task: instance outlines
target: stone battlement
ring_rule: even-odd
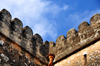
[[[14,18],[12,21],[11,18],[12,18],[10,13],[5,9],[3,9],[0,13],[0,33],[4,34],[5,36],[9,38],[15,42],[20,46],[25,49],[29,52],[35,56],[39,58],[43,61],[47,63],[47,59],[42,55],[40,51],[42,50],[40,50],[42,46],[43,48],[43,42],[42,38],[39,34],[35,34],[33,37],[33,32],[31,28],[28,26],[27,26],[23,28],[23,24],[22,24],[21,20],[17,19],[19,18]],[[46,47],[45,45],[44,49]]]
[[[63,58],[80,49],[83,48],[88,45],[94,41],[98,39],[100,39],[100,14],[96,14],[92,16],[90,20],[90,24],[89,24],[85,21],[81,23],[78,27],[78,31],[77,31],[73,28],[68,31],[66,37],[63,35],[59,36],[56,40],[56,43],[52,42],[54,41],[47,42],[49,41],[45,41],[43,44],[43,40],[42,37],[38,34],[33,35],[33,33],[32,29],[28,26],[27,26],[23,28],[23,24],[22,24],[21,20],[17,19],[19,18],[14,18],[12,21],[11,18],[12,18],[10,13],[5,9],[3,9],[0,13],[0,33],[4,34],[7,37],[16,43],[21,47],[25,49],[30,53],[37,57],[38,58],[42,61],[46,63],[48,62],[47,58],[45,57],[50,53],[56,54],[55,55],[54,63],[55,62],[56,62]]]
[[[96,14],[92,16],[90,20],[90,24],[89,24],[85,21],[81,23],[78,27],[78,31],[77,31],[73,28],[68,31],[66,37],[63,35],[59,36],[56,41],[56,43],[51,43],[56,45],[54,46],[49,48],[49,52],[50,51],[49,53],[52,53],[55,54],[56,58],[55,56],[55,61],[54,62],[58,61],[59,60],[66,56],[66,57],[72,53],[73,53],[82,48],[83,48],[88,45],[94,41],[98,39],[100,39],[100,14]]]

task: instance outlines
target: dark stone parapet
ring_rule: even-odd
[[[17,18],[15,18],[11,21],[10,32],[10,36],[8,36],[12,39],[14,40],[12,41],[16,41],[16,43],[20,44],[21,43],[21,39],[23,26],[22,22]]]
[[[27,39],[31,40],[33,37],[33,33],[32,29],[28,26],[27,26],[23,28],[23,35],[22,36]]]
[[[46,63],[47,63],[47,59],[40,53],[40,49],[43,45],[43,41],[41,36],[39,34],[35,34],[33,37],[33,32],[31,28],[28,26],[27,26],[23,28],[23,24],[22,24],[21,20],[17,19],[19,18],[13,18],[15,19],[11,20],[11,14],[5,9],[3,9],[0,13],[0,33],[4,34],[5,36],[9,38],[13,41],[15,42],[20,46],[25,49],[32,54],[37,57],[42,61]]]
[[[5,22],[5,24],[10,25],[11,20],[12,16],[11,15],[6,9],[2,9],[2,11],[0,11],[0,21]]]
[[[43,44],[43,40],[41,36],[37,33],[33,36],[34,40],[37,40],[35,41],[39,43],[42,44]]]
[[[1,32],[7,36],[9,36],[10,32],[9,33],[10,29],[11,19],[12,18],[10,13],[5,9],[4,8],[1,12],[0,10],[0,32]]]

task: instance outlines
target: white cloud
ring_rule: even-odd
[[[83,22],[84,21],[88,21],[86,22],[90,23],[90,18],[95,14],[100,13],[100,9],[96,9],[98,10],[89,11],[87,10],[82,13],[79,13],[77,12],[73,14],[70,14],[68,18],[67,17],[67,21],[68,21],[72,22],[70,23],[74,25],[73,26],[72,28],[78,28],[79,24]]]
[[[63,10],[64,10],[68,9],[68,5],[64,5]]]
[[[6,8],[11,14],[14,19],[15,17],[19,18],[22,22],[25,27],[27,25],[31,27],[33,31],[33,33],[38,33],[44,38],[42,39],[46,39],[47,35],[48,36],[52,38],[55,39],[57,35],[56,26],[55,20],[50,20],[47,16],[51,15],[53,17],[57,17],[57,16],[62,10],[66,10],[68,7],[68,5],[66,5],[63,7],[61,7],[57,5],[50,1],[44,0],[0,0],[0,9]]]

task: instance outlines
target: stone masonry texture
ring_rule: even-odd
[[[99,47],[100,39],[100,14],[96,14],[91,17],[90,20],[90,25],[89,23],[85,21],[81,23],[78,27],[78,31],[77,31],[73,28],[68,31],[66,35],[66,37],[63,35],[59,36],[56,40],[56,43],[55,43],[52,41],[47,41],[43,42],[43,40],[41,36],[38,33],[34,35],[33,31],[32,30],[29,26],[25,26],[23,29],[23,23],[17,18],[13,18],[15,19],[11,20],[12,17],[10,13],[6,9],[2,9],[0,12],[0,66],[47,66],[49,61],[47,57],[46,56],[51,53],[55,55],[54,63],[52,63],[56,66],[61,66],[60,64],[62,64],[62,66],[92,66],[95,64],[95,65],[94,66],[98,66],[100,65],[100,62],[97,62],[95,63],[96,60],[100,61],[99,53],[100,49],[97,47]],[[88,58],[88,57],[92,57],[92,55],[95,57],[91,59],[95,59],[93,61]],[[82,57],[85,60],[78,61],[80,60],[78,59]],[[85,51],[88,51],[86,52],[90,54],[85,54],[83,55],[82,55]],[[77,53],[81,55],[81,56],[79,57],[77,57]],[[95,45],[96,51],[95,48],[93,51],[92,49]],[[69,62],[73,64],[71,65],[68,65]],[[90,52],[85,49],[91,50]],[[76,60],[74,59],[70,59],[72,58],[76,58]],[[95,52],[95,51],[98,52],[96,53]],[[65,63],[66,61],[66,65]],[[94,46],[91,46],[92,45]],[[73,60],[73,63],[72,62]]]
[[[54,65],[55,66],[100,66],[100,41],[97,41],[97,42],[90,46],[78,52],[63,60]],[[90,49],[91,49],[91,50],[90,51]]]

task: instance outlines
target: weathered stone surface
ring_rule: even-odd
[[[56,44],[52,41],[50,41],[49,44],[50,48],[54,47],[55,45]]]
[[[33,55],[32,54],[28,52],[17,44],[6,37],[4,36],[0,33],[0,39],[4,42],[3,45],[0,45],[0,64],[3,66],[46,66],[46,64],[41,61]]]
[[[57,49],[55,43],[52,41],[50,41],[49,44],[49,54],[56,54]]]
[[[100,66],[100,41],[97,41],[97,42],[90,46],[85,48],[82,50],[81,50],[78,52],[72,55],[67,58],[66,58],[59,62],[54,65],[55,66]]]
[[[31,39],[33,38],[33,33],[32,29],[28,26],[27,26],[23,28],[23,37],[30,40]]]
[[[12,18],[10,13],[5,9],[3,9],[0,13],[0,21],[4,22],[6,25],[10,25],[11,19]]]
[[[65,41],[66,37],[63,35],[62,35],[58,37],[56,41],[56,45],[54,46],[52,52],[53,50],[53,54],[54,52],[56,56],[57,55],[62,52],[63,52],[63,48],[65,47]],[[52,48],[51,47],[51,49],[52,49]],[[56,50],[56,51],[55,52],[55,50]]]
[[[43,46],[43,41],[42,37],[38,34],[36,33],[33,37],[33,39],[36,43],[36,56],[42,60],[47,63],[47,59],[46,56],[49,52],[48,53],[49,50],[48,45],[47,40],[45,43],[47,43],[47,44],[45,44]],[[48,50],[45,50],[46,49]]]
[[[21,39],[23,26],[22,22],[17,18],[15,18],[11,21],[10,34],[10,38],[14,41],[19,44],[21,43]]]
[[[7,36],[9,37],[10,31],[9,26],[10,28],[11,18],[11,14],[5,9],[3,9],[0,13],[0,32],[1,32]]]
[[[49,53],[49,42],[47,41],[46,40],[40,48],[40,52],[45,58]]]
[[[56,41],[56,47],[57,47],[61,46],[60,47],[62,46],[65,39],[66,39],[64,35],[62,35],[58,37]],[[58,49],[59,49],[60,48],[58,48]]]
[[[48,55],[50,53],[54,54],[55,56],[54,62],[56,62],[65,57],[70,55],[71,54],[76,52],[76,51],[81,49],[87,46],[94,41],[100,39],[100,14],[97,14],[91,17],[90,22],[90,26],[86,21],[81,23],[78,28],[78,32],[73,28],[68,31],[66,37],[63,35],[59,36],[56,41],[56,43],[52,42],[45,41],[43,44],[43,40],[42,38],[39,34],[35,34],[33,37],[33,33],[30,27],[26,26],[27,27],[23,28],[22,22],[17,18],[11,21],[11,16],[9,12],[5,9],[3,9],[0,13],[0,65],[17,66],[21,66],[19,65],[26,66],[31,66],[29,65],[37,66],[41,66],[45,65],[48,61],[46,57],[46,55]],[[8,62],[7,60],[5,62],[5,59],[8,59],[9,58]],[[31,61],[28,61],[29,60]],[[6,62],[8,63],[5,63]]]
[[[49,46],[49,42],[47,41],[46,40],[43,44],[43,45],[48,46]]]
[[[33,33],[30,27],[26,26],[27,27],[23,28],[23,25],[21,21],[17,18],[16,18],[11,21],[11,16],[9,12],[5,9],[3,9],[0,13],[0,33],[4,34],[5,36],[9,38],[20,46],[26,50],[30,53],[39,58],[41,58],[39,59],[46,63],[46,61],[47,63],[46,58],[44,58],[42,54],[40,52],[40,48],[43,44],[43,42],[42,37],[40,41],[40,37],[42,36],[37,35],[39,39],[38,41],[36,36],[34,39],[33,34]],[[3,46],[3,44],[0,44],[1,45]],[[42,44],[41,45],[41,46],[38,45]]]
[[[88,27],[90,25],[85,21],[81,23],[78,27],[78,31],[82,31]]]
[[[56,50],[55,56],[56,55],[54,63],[55,62],[58,60],[59,60],[64,57],[76,51],[77,50],[78,50],[84,47],[85,46],[90,45],[88,44],[100,38],[99,36],[100,34],[100,23],[98,22],[94,23],[93,25],[89,25],[87,22],[84,22],[80,24],[78,28],[80,29],[78,29],[79,31],[78,32],[74,29],[69,30],[67,34],[67,37],[64,43],[64,45],[60,50]],[[59,44],[58,46],[60,46]]]
[[[99,23],[95,23],[97,24],[91,25],[87,28],[88,29],[82,32],[83,33],[78,32],[78,37],[75,39],[74,40],[72,43],[73,45],[67,47],[64,51],[59,53],[59,54],[56,55],[55,60],[56,61],[64,57],[65,56],[66,56],[75,51],[84,47],[85,46],[86,46],[92,42],[100,38],[99,36],[100,34],[100,24]],[[64,49],[63,47],[62,51]],[[59,52],[58,50],[57,52]],[[77,42],[77,40],[78,40],[78,41]]]
[[[35,42],[40,42],[38,43],[43,44],[43,40],[41,36],[37,33],[32,37],[37,41]]]
[[[67,33],[67,38],[65,42],[66,46],[66,47],[71,46],[72,46],[75,41],[77,38],[78,37],[77,32],[73,27],[72,29],[70,29]]]
[[[12,66],[10,64],[4,63],[3,66]]]
[[[2,40],[0,40],[0,45],[2,45],[3,47],[4,41]]]
[[[98,22],[100,22],[100,14],[96,14],[92,16],[90,20],[90,24],[94,24]]]
[[[11,22],[11,27],[13,31],[20,33],[22,33],[23,25],[21,21],[22,20],[17,19],[19,18],[14,18]]]
[[[9,26],[4,23],[5,22],[0,21],[0,32],[1,32],[7,36],[8,38],[10,35],[10,30]]]
[[[72,29],[71,29],[68,31],[66,36],[68,37],[66,38],[73,36],[75,36],[77,32],[73,27]]]
[[[21,38],[21,42],[22,43],[18,44],[30,52],[33,53],[33,46],[32,48],[33,42],[32,44],[33,33],[30,27],[27,26],[23,28],[23,32]]]

